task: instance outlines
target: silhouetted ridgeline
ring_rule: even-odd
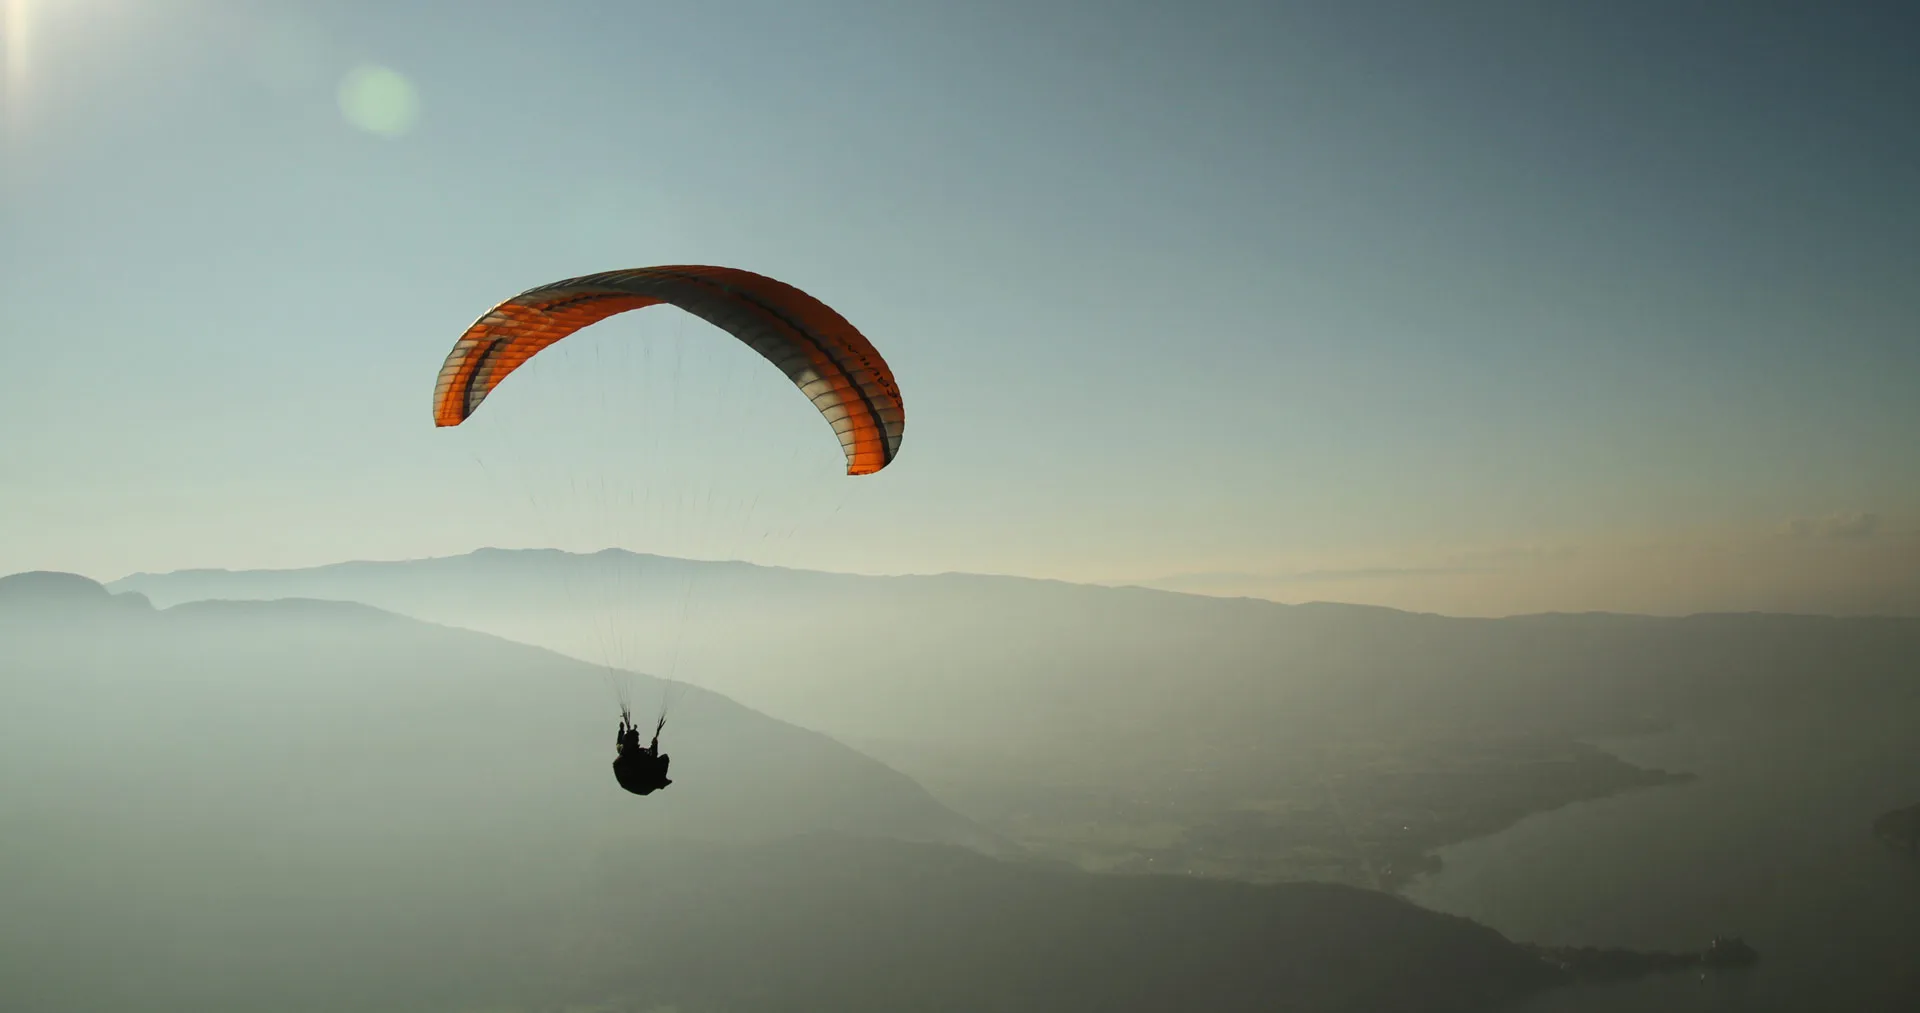
[[[25,574],[0,579],[0,658],[5,677],[0,713],[7,776],[31,795],[104,806],[103,817],[176,799],[210,807],[199,818],[296,825],[357,824],[343,812],[391,811],[442,829],[495,832],[511,823],[509,837],[666,831],[725,839],[822,830],[988,845],[987,838],[908,778],[816,732],[777,721],[711,693],[690,689],[676,708],[663,743],[674,756],[676,788],[637,810],[613,783],[610,767],[617,713],[603,671],[543,650],[481,634],[427,624],[360,604],[321,601],[197,602],[156,611],[137,595],[109,595],[97,584],[71,575]],[[657,682],[641,675],[635,690],[647,706],[660,699]],[[137,779],[121,768],[137,756]]]
[[[100,583],[76,574],[52,571],[30,571],[0,577],[0,610],[17,617],[55,618],[97,614],[104,611],[147,612],[152,610],[152,604],[145,596],[136,592],[113,593]]]
[[[1375,885],[1432,866],[1431,849],[1498,831],[1533,812],[1676,780],[1672,773],[1641,770],[1576,740],[1697,720],[1795,721],[1821,712],[1920,706],[1920,620],[1750,614],[1667,618],[1600,614],[1461,619],[1350,605],[1298,605],[979,575],[864,577],[655,557],[614,550],[583,556],[548,550],[483,550],[461,556],[403,562],[355,562],[295,571],[198,571],[130,577],[113,585],[171,602],[201,597],[313,596],[351,600],[594,657],[613,623],[640,658],[678,657],[679,673],[781,717],[819,728],[913,776],[950,805],[1026,847],[1097,869],[1183,871],[1258,879],[1318,877]]]
[[[1333,603],[1297,605],[1015,578],[962,575],[866,577],[647,556],[615,550],[584,556],[545,550],[482,550],[463,556],[400,562],[360,562],[286,571],[197,571],[129,577],[112,585],[168,602],[205,598],[321,597],[356,601],[590,657],[607,616],[621,616],[645,655],[648,637],[682,645],[681,670],[756,707],[854,741],[897,739],[1043,752],[1056,743],[1124,745],[1150,738],[1174,763],[1201,762],[1288,736],[1547,734],[1577,736],[1634,730],[1691,715],[1818,706],[1840,694],[1920,693],[1909,674],[1920,655],[1920,620],[1749,614],[1667,618],[1602,614],[1463,619]],[[842,646],[852,616],[863,633],[859,652]],[[689,589],[695,606],[688,624],[677,623]]]

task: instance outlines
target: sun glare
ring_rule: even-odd
[[[0,98],[7,124],[10,128],[23,112],[27,78],[31,24],[31,0],[3,0],[4,6],[0,11],[0,36],[4,36],[0,59],[5,64],[0,69],[0,89],[5,92]]]

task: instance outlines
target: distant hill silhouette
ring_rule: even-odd
[[[616,716],[602,671],[541,649],[414,620],[362,604],[309,600],[194,602],[156,611],[136,595],[110,596],[101,585],[73,575],[29,574],[0,579],[1,763],[18,777],[31,768],[25,791],[75,805],[149,812],[156,805],[253,828],[325,827],[370,811],[392,812],[439,831],[499,834],[505,839],[673,833],[730,840],[825,829],[992,846],[991,841],[908,778],[826,737],[762,715],[718,695],[691,689],[674,712],[662,746],[674,756],[675,789],[641,802],[617,788],[610,772]],[[642,675],[639,687],[648,700],[659,699],[653,681]]]
[[[114,593],[98,582],[76,574],[53,571],[29,571],[0,577],[0,609],[19,614],[30,612],[44,616],[63,615],[87,615],[106,610],[131,611],[151,611],[152,604],[145,596],[135,592]]]
[[[1297,605],[1015,578],[962,575],[869,577],[673,559],[611,550],[586,557],[548,550],[482,550],[462,556],[400,562],[359,562],[288,571],[198,571],[132,576],[111,585],[168,603],[199,598],[321,597],[360,601],[429,620],[480,629],[584,657],[605,649],[594,625],[620,621],[642,659],[677,657],[678,672],[774,713],[858,742],[892,740],[1084,753],[1089,746],[1127,750],[1145,740],[1183,766],[1282,736],[1553,734],[1591,736],[1740,707],[1790,708],[1839,693],[1899,691],[1920,652],[1920,620],[1741,614],[1666,618],[1605,614],[1549,614],[1498,619],[1463,619],[1336,603]],[[688,597],[691,619],[678,623]]]
[[[1464,619],[1362,606],[1270,602],[976,575],[866,577],[606,552],[584,556],[546,550],[487,550],[435,560],[348,563],[305,570],[134,576],[112,585],[168,602],[195,598],[305,596],[353,600],[594,658],[614,630],[643,669],[664,668],[786,719],[819,728],[917,778],[948,804],[1032,849],[1104,869],[1185,870],[1262,879],[1308,876],[1377,885],[1431,869],[1431,849],[1495,832],[1533,812],[1674,779],[1627,765],[1575,740],[1696,721],[1734,719],[1790,723],[1824,710],[1920,706],[1920,620],[1741,614],[1664,618],[1596,613]]]

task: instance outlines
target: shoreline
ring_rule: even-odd
[[[1692,952],[1646,951],[1585,946],[1548,946],[1536,944],[1518,944],[1522,948],[1566,976],[1570,984],[1592,984],[1621,981],[1658,974],[1668,974],[1692,970],[1733,970],[1749,967],[1758,960],[1759,954],[1738,937],[1715,938],[1704,950]]]

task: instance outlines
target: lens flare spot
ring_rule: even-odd
[[[355,67],[342,79],[338,92],[339,105],[346,120],[355,127],[381,136],[400,137],[411,131],[419,118],[420,103],[417,91],[405,76],[388,68],[371,65]]]

